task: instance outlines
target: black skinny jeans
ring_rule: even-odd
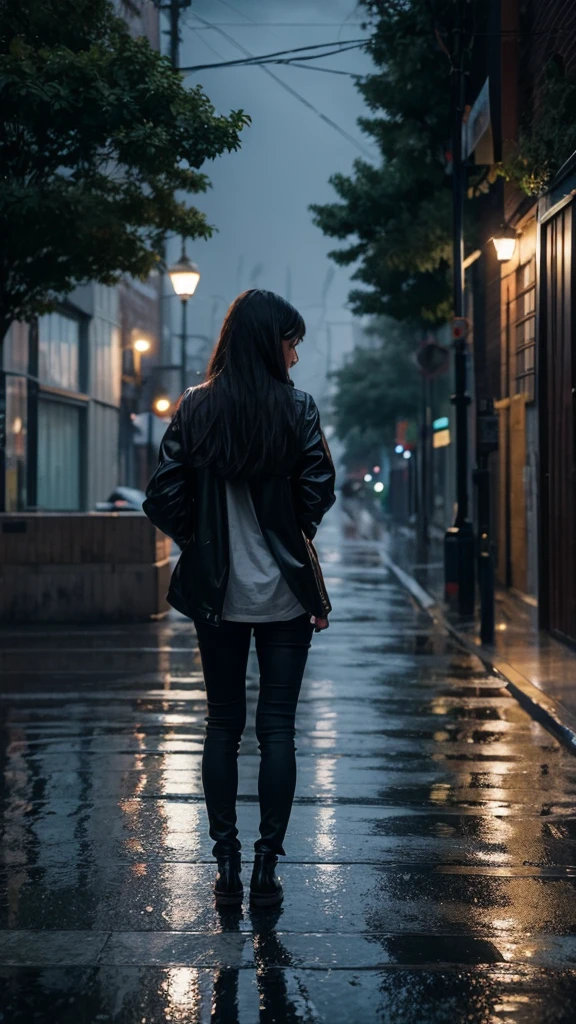
[[[238,751],[246,720],[246,673],[251,637],[254,631],[260,674],[260,687],[256,715],[256,732],[261,756],[258,783],[261,820],[260,837],[254,844],[255,851],[284,854],[283,842],[289,819],[296,785],[295,716],[300,689],[314,627],[307,612],[290,620],[254,624],[225,620],[218,626],[195,622],[206,687],[208,712],[202,766],[202,778],[209,822],[209,834],[215,842],[213,853],[216,857],[241,848],[236,825],[236,803],[238,784]]]

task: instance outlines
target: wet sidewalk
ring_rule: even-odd
[[[460,636],[481,650],[483,660],[503,676],[510,690],[529,712],[556,735],[576,754],[576,652],[546,632],[538,629],[538,607],[498,587],[495,599],[495,636],[493,646],[482,646],[479,637],[479,614],[474,622],[461,622],[456,614],[448,615],[449,621]]]
[[[386,526],[374,520],[367,509],[350,502],[348,508],[360,534],[378,541],[382,546],[383,558],[396,577],[421,606],[442,622],[470,649],[478,651],[484,663],[502,676],[510,690],[529,712],[557,736],[572,752],[576,754],[576,651],[539,628],[537,603],[535,599],[497,586],[495,594],[495,636],[493,645],[482,645],[480,638],[480,611],[478,604],[474,618],[464,619],[455,611],[447,608],[444,599],[443,535],[439,529],[434,528],[425,558],[417,553],[413,528],[394,525]]]
[[[314,637],[298,715],[299,784],[280,872],[287,895],[279,911],[216,911],[210,894],[214,871],[201,787],[200,764],[205,711],[200,663],[191,624],[181,617],[148,626],[2,630],[0,694],[3,822],[2,901],[0,905],[0,1022],[14,1024],[256,1024],[360,1021],[387,1024],[566,1024],[573,1021],[576,990],[576,760],[521,708],[496,677],[419,609],[383,560],[380,542],[362,539],[336,506],[318,542],[334,607],[330,630]],[[253,722],[257,688],[256,661],[250,655],[249,720],[241,751],[239,825],[246,858],[245,885],[257,826],[257,751]]]

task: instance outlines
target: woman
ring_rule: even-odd
[[[148,487],[144,510],[151,520],[183,549],[172,577],[168,597],[170,604],[194,620],[207,692],[206,732],[202,765],[202,778],[214,855],[219,863],[214,889],[217,903],[238,904],[242,899],[240,843],[236,826],[237,766],[238,750],[246,718],[246,670],[252,631],[254,635],[261,679],[255,726],[261,755],[258,784],[261,820],[250,887],[251,903],[262,906],[280,903],[284,894],[275,869],[289,821],[296,780],[294,721],[301,683],[313,632],[327,628],[331,606],[312,540],[323,517],[334,502],[335,471],[312,396],[293,387],[288,371],[299,360],[295,349],[306,333],[303,318],[290,304],[272,292],[251,289],[238,297],[228,311],[203,383],[186,391],[162,441],[157,469]]]

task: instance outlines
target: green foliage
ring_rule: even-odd
[[[382,449],[382,438],[380,432],[372,428],[364,431],[357,427],[353,427],[346,436],[342,460],[348,470],[356,470],[377,464],[381,457]]]
[[[383,314],[402,320],[417,320],[439,325],[450,316],[451,202],[450,178],[446,173],[446,156],[450,135],[450,63],[442,49],[450,38],[455,7],[453,0],[436,0],[433,19],[429,0],[362,0],[372,19],[373,32],[369,49],[377,69],[358,84],[373,116],[360,119],[360,128],[376,142],[382,158],[378,167],[357,159],[352,177],[336,174],[330,179],[340,201],[311,207],[314,221],[327,235],[340,240],[350,240],[349,246],[329,253],[341,265],[359,264],[352,278],[369,287],[352,291],[349,302],[356,313]]]
[[[373,332],[378,339],[376,347],[356,348],[347,363],[334,374],[339,388],[335,397],[335,424],[338,435],[343,438],[358,429],[370,439],[376,432],[382,442],[388,443],[393,440],[396,419],[416,417],[419,407],[422,383],[414,358],[417,345],[411,332],[391,320],[380,319],[374,324]]]
[[[205,191],[210,181],[200,170],[205,161],[240,146],[239,133],[249,119],[241,110],[226,116],[217,115],[201,87],[186,89],[177,71],[142,38],[133,38],[109,0],[2,0],[0,7],[0,164],[2,168],[0,260],[0,321],[3,326],[15,318],[26,319],[49,308],[54,299],[89,279],[112,285],[124,272],[143,279],[158,265],[167,233],[207,238],[213,233],[202,212],[187,203],[187,197]]]
[[[499,172],[506,180],[515,182],[527,195],[534,196],[543,193],[563,163],[576,149],[576,77],[566,75],[562,61],[557,56],[548,63],[543,84],[538,96],[538,103],[535,110],[530,109],[525,111],[521,121],[518,144],[513,155],[500,166]]]

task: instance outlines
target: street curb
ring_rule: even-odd
[[[432,618],[435,623],[445,629],[468,652],[477,656],[491,674],[503,680],[505,686],[523,708],[559,740],[567,749],[576,755],[576,719],[559,702],[545,694],[510,664],[498,658],[495,652],[471,639],[457,629],[447,618],[435,598],[422,588],[415,579],[398,566],[390,557],[381,544],[380,551],[382,561],[423,610]]]

